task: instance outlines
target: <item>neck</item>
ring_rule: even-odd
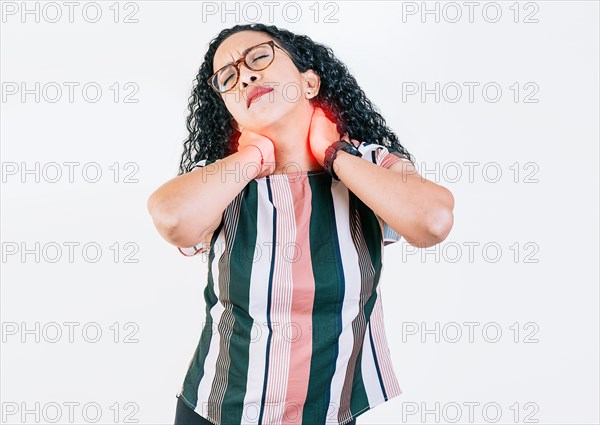
[[[273,174],[286,174],[291,172],[322,170],[322,168],[310,150],[309,134],[313,107],[308,108],[299,108],[298,112],[292,115],[287,116],[285,120],[281,120],[274,126],[270,128],[267,137],[273,141],[275,154],[276,166]]]

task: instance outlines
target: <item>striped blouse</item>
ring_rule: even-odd
[[[183,255],[192,256],[201,253],[208,256],[208,276],[204,291],[205,317],[199,342],[190,362],[182,386],[176,395],[198,414],[216,424],[345,424],[362,413],[402,393],[394,371],[386,338],[379,282],[383,266],[383,246],[401,239],[399,235],[344,185],[324,171],[299,171],[288,174],[274,174],[251,180],[226,208],[209,245],[177,248]],[[399,152],[374,143],[362,142],[357,146],[364,159],[386,168],[403,158]],[[195,166],[209,165],[205,159]]]

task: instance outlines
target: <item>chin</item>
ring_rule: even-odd
[[[252,131],[263,131],[273,127],[285,120],[293,117],[294,108],[290,108],[290,105],[282,105],[278,102],[273,102],[271,103],[265,102],[250,105],[248,113],[251,124],[245,127],[249,128]]]

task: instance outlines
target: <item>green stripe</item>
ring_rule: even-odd
[[[326,422],[330,400],[330,383],[335,370],[338,347],[337,341],[341,330],[341,317],[340,313],[344,295],[342,266],[336,229],[334,205],[331,190],[331,176],[324,174],[314,176],[309,180],[312,193],[312,210],[309,230],[311,259],[315,283],[315,291],[312,315],[312,353],[307,398],[302,420],[302,425],[311,425]]]
[[[249,352],[253,319],[248,315],[249,307],[250,288],[254,251],[257,239],[257,213],[258,203],[257,182],[252,180],[240,195],[239,216],[239,223],[253,223],[253,226],[237,226],[235,237],[231,244],[229,298],[233,305],[232,310],[234,321],[233,336],[227,335],[230,339],[229,352],[230,365],[228,373],[228,383],[223,402],[221,413],[221,424],[239,424],[242,420],[244,399],[247,387],[247,379],[249,364]]]
[[[208,281],[204,291],[206,321],[202,330],[200,340],[197,346],[185,378],[182,392],[185,399],[196,408],[198,397],[198,385],[204,374],[204,365],[209,350],[212,334],[213,322],[210,313],[210,309],[218,302],[214,289],[214,280],[212,272],[212,264],[215,258],[214,245],[223,227],[223,221],[214,232],[211,242],[211,248],[209,253],[208,270]]]
[[[359,215],[362,232],[369,254],[372,265],[375,271],[371,295],[364,306],[364,311],[366,323],[369,323],[371,314],[377,297],[376,290],[380,277],[382,269],[381,256],[381,241],[382,235],[377,218],[373,211],[350,191],[350,208],[355,209]],[[363,351],[362,345],[359,353],[353,379],[353,391],[350,403],[350,407],[352,415],[364,410],[369,404],[368,399],[362,378],[362,366],[361,362]],[[367,349],[371,348],[367,343]]]

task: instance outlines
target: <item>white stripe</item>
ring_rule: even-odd
[[[383,145],[373,143],[367,144],[366,145],[363,141],[357,148],[361,154],[363,159],[367,160],[368,161],[377,165],[379,165],[376,160],[375,163],[372,158],[372,151],[382,148],[387,150],[387,148]],[[378,156],[377,151],[375,154],[377,160]]]
[[[204,374],[198,386],[198,404],[195,411],[206,418],[208,417],[208,402],[214,377],[216,373],[216,365],[220,344],[220,335],[218,331],[218,325],[224,310],[224,305],[220,302],[219,281],[220,281],[219,268],[220,257],[224,254],[225,241],[224,232],[224,227],[222,227],[215,244],[215,257],[212,263],[212,273],[214,286],[214,290],[217,300],[216,304],[211,308],[209,313],[213,321],[209,350],[204,365]]]
[[[388,399],[400,394],[401,391],[394,371],[385,331],[382,296],[380,291],[381,285],[377,286],[377,298],[371,316],[371,326],[373,339],[373,343],[378,362],[381,377]]]
[[[256,179],[257,185],[258,208],[257,213],[257,224],[258,232],[254,255],[249,292],[249,314],[254,320],[251,335],[251,340],[249,348],[249,369],[246,393],[244,399],[244,414],[242,418],[242,424],[258,424],[263,388],[266,360],[266,352],[268,336],[267,317],[267,305],[272,241],[273,215],[273,208],[268,198],[268,191],[265,179]]]
[[[352,239],[349,218],[349,195],[347,187],[341,182],[333,181],[332,186],[332,195],[335,208],[335,219],[338,230],[339,245],[345,282],[345,288],[342,313],[342,330],[339,340],[338,356],[336,360],[336,366],[330,389],[330,404],[327,415],[331,420],[326,423],[338,424],[337,416],[341,403],[342,392],[348,365],[354,343],[354,336],[352,326],[352,322],[359,312],[359,308],[361,285],[361,276],[359,264],[359,257]]]
[[[362,377],[369,404],[372,407],[383,399],[383,395],[379,381],[378,375],[373,356],[370,340],[370,331],[368,326],[365,333],[363,345],[361,363],[361,367]]]
[[[285,175],[276,175],[271,179],[273,198],[273,202],[277,211],[277,229],[274,262],[274,275],[271,304],[271,320],[273,331],[270,348],[269,369],[263,423],[268,424],[279,424],[283,422],[289,371],[291,343],[285,334],[289,329],[293,287],[292,274],[292,262],[285,258],[286,250],[295,240],[295,213],[289,183]]]

